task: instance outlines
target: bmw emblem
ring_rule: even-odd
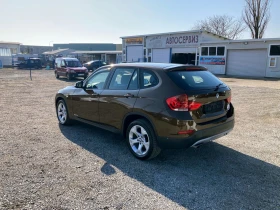
[[[219,93],[217,93],[216,96],[217,100],[219,97]]]

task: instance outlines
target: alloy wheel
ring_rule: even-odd
[[[61,124],[64,124],[66,122],[67,118],[67,110],[65,106],[61,101],[58,105],[57,110],[58,118]]]
[[[150,141],[149,136],[147,132],[143,127],[139,125],[136,125],[132,127],[129,132],[129,142],[132,149],[134,153],[141,157],[145,156],[149,150],[150,146]]]

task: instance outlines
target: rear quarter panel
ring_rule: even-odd
[[[133,112],[139,113],[149,119],[154,126],[156,134],[159,136],[164,136],[168,135],[172,132],[174,132],[174,128],[172,125],[178,128],[178,119],[185,120],[184,126],[192,118],[188,112],[182,113],[175,112],[167,109],[169,109],[166,103],[166,99],[173,96],[179,95],[185,93],[181,89],[176,86],[169,78],[163,70],[159,71],[153,71],[157,76],[160,82],[156,86],[149,88],[144,89],[140,89],[137,100],[134,107]]]

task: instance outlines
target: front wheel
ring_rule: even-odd
[[[133,155],[137,158],[142,160],[151,159],[157,156],[161,151],[162,150],[158,147],[155,133],[151,125],[145,120],[140,119],[134,121],[128,126],[126,134],[126,140],[130,150]]]
[[[58,80],[59,76],[57,72],[56,73],[55,71],[55,76]]]
[[[67,78],[67,80],[71,80],[71,76],[68,72],[66,76]]]
[[[67,125],[71,124],[71,119],[69,117],[67,106],[65,102],[63,101],[65,100],[59,100],[56,107],[57,107],[57,116],[59,123],[63,125]]]

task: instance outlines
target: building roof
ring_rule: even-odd
[[[68,48],[77,51],[113,51],[117,50],[117,44],[109,43],[76,43],[60,44],[56,44],[54,43],[53,45],[54,49],[64,49]]]
[[[123,39],[124,38],[128,38],[143,37],[148,36],[163,35],[177,34],[192,33],[204,33],[202,32],[206,33],[213,34],[211,35],[217,36],[221,38],[229,40],[227,39],[229,38],[224,37],[208,31],[204,30],[192,30],[188,31],[183,31],[171,32],[159,33],[149,34],[139,35],[131,36],[127,36],[119,37]]]
[[[200,44],[216,44],[231,43],[236,43],[251,42],[263,42],[276,41],[280,41],[280,38],[264,38],[260,39],[243,39],[233,40],[229,40],[213,41],[207,41]]]
[[[75,51],[70,54],[120,54],[123,52],[121,51]]]
[[[49,51],[42,53],[45,55],[52,55],[65,51],[70,49],[60,49],[58,50]]]
[[[0,41],[0,44],[11,44],[20,45],[22,43],[16,42],[10,42],[4,41]]]

